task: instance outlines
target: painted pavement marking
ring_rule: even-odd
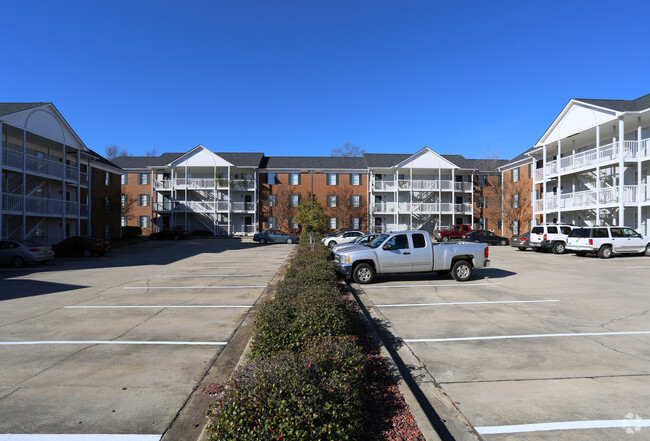
[[[484,426],[475,428],[481,435],[492,434],[504,434],[530,432],[560,430],[592,429],[599,428],[623,428],[629,433],[638,432],[643,427],[650,427],[650,419],[631,419],[620,420],[602,420],[580,421],[558,422],[531,424],[512,425],[500,426]]]
[[[518,335],[493,336],[473,337],[448,338],[426,339],[405,339],[402,341],[411,343],[424,342],[441,342],[464,341],[489,340],[510,339],[548,338],[555,337],[576,337],[599,336],[630,335],[643,335],[650,334],[650,331],[624,331],[622,332],[610,332],[588,333],[573,333],[551,334],[540,334]]]
[[[538,303],[558,302],[561,300],[530,300],[526,301],[485,301],[463,302],[452,302],[430,303],[408,304],[376,304],[375,307],[406,307],[429,306],[442,306],[477,305],[502,304]]]

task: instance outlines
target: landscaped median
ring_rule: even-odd
[[[359,322],[354,304],[344,293],[328,260],[329,250],[318,243],[311,251],[308,238],[302,237],[301,244],[273,298],[262,303],[258,308],[251,348],[247,362],[237,369],[228,383],[217,388],[217,402],[208,413],[207,432],[210,440],[398,440],[419,440],[423,439],[397,389],[396,383]]]

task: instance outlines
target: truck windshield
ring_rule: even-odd
[[[374,249],[379,247],[386,239],[389,235],[387,234],[383,234],[381,235],[375,239],[369,244],[370,248],[372,248]]]

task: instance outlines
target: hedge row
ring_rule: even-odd
[[[208,434],[210,440],[355,440],[362,439],[363,415],[361,406],[365,381],[364,356],[354,335],[357,324],[351,305],[341,297],[331,263],[326,260],[329,250],[317,243],[315,250],[311,250],[307,238],[302,237],[296,257],[292,261],[282,282],[278,284],[274,298],[264,302],[258,308],[252,345],[248,362],[236,371],[230,382],[221,389],[216,403],[208,413]]]

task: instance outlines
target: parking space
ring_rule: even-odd
[[[612,440],[635,435],[637,439],[650,439],[650,337],[650,309],[648,305],[650,257],[629,256],[610,259],[518,251],[510,247],[490,247],[491,268],[476,271],[473,281],[461,283],[433,274],[386,278],[375,284],[360,287],[379,316],[385,319],[400,341],[407,345],[486,440]]]
[[[186,241],[155,241],[113,250],[104,257],[85,259],[57,259],[45,266],[0,270],[0,439],[11,434],[36,434],[38,439],[54,439],[54,435],[89,435],[93,439],[159,440],[201,379],[228,342],[295,246],[283,244],[263,247],[250,241],[191,239]]]

